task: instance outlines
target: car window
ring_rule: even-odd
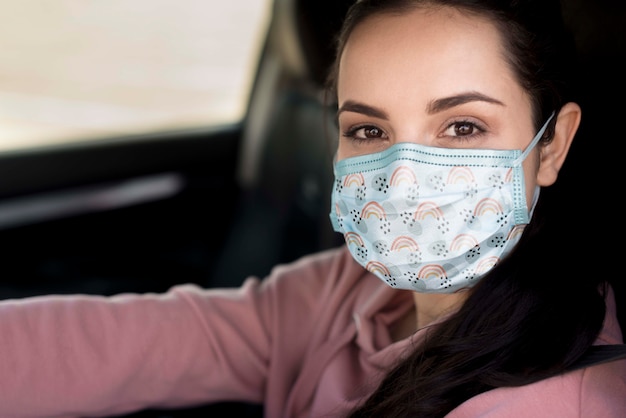
[[[257,60],[269,19],[270,0],[90,0],[42,0],[26,1],[0,0],[2,11],[0,24],[0,152],[141,133],[192,128],[238,121],[244,114]]]

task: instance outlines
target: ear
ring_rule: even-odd
[[[554,136],[551,142],[540,147],[540,163],[537,175],[537,184],[541,186],[551,186],[556,180],[559,172],[564,162],[572,142],[580,124],[581,116],[581,109],[579,105],[573,102],[569,102],[562,107],[557,117]]]

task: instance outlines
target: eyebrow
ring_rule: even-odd
[[[490,103],[504,106],[504,103],[496,99],[477,92],[469,92],[431,101],[426,108],[427,114],[434,114],[466,103],[478,101]]]
[[[350,112],[359,113],[367,116],[374,117],[387,120],[389,115],[384,110],[350,100],[348,100],[337,110],[337,117],[343,112]]]
[[[477,92],[469,92],[434,100],[427,105],[426,110],[428,114],[434,114],[466,103],[478,101],[490,103],[504,106],[504,103],[496,99]],[[368,116],[388,120],[388,113],[381,109],[351,100],[347,100],[337,111],[337,117],[343,112],[350,112],[359,113]]]

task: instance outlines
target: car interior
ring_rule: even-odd
[[[342,237],[332,230],[329,220],[333,149],[337,136],[332,104],[324,96],[325,75],[333,57],[333,38],[352,0],[273,0],[270,20],[258,61],[245,115],[241,122],[199,129],[128,135],[93,142],[0,154],[0,254],[0,299],[40,295],[77,293],[110,295],[125,292],[162,292],[177,284],[192,283],[207,287],[236,287],[251,274],[262,278],[277,264],[289,262],[309,253],[342,245]],[[618,198],[619,130],[625,86],[620,58],[625,54],[626,4],[607,0],[565,0],[566,18],[574,30],[581,57],[583,123],[561,175],[567,179],[547,191],[560,202],[565,225],[563,240],[580,240],[580,254],[571,254],[572,262],[594,262],[603,267],[597,274],[612,275],[617,253],[612,235],[621,234],[621,226],[610,215],[620,213],[608,205],[610,196]],[[163,418],[213,416],[262,416],[262,406],[229,401],[186,409],[137,411],[126,418]],[[614,279],[621,326],[626,331],[626,284]],[[601,249],[604,260],[587,260],[588,248]]]

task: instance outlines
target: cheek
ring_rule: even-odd
[[[343,146],[341,145],[342,141],[340,140],[335,153],[335,162],[342,160],[348,157],[349,155],[346,154],[345,146]]]
[[[335,155],[335,161],[343,160],[343,159],[360,156],[369,155],[383,151],[390,146],[390,142],[383,140],[377,140],[361,142],[343,138],[345,139],[340,139]]]

